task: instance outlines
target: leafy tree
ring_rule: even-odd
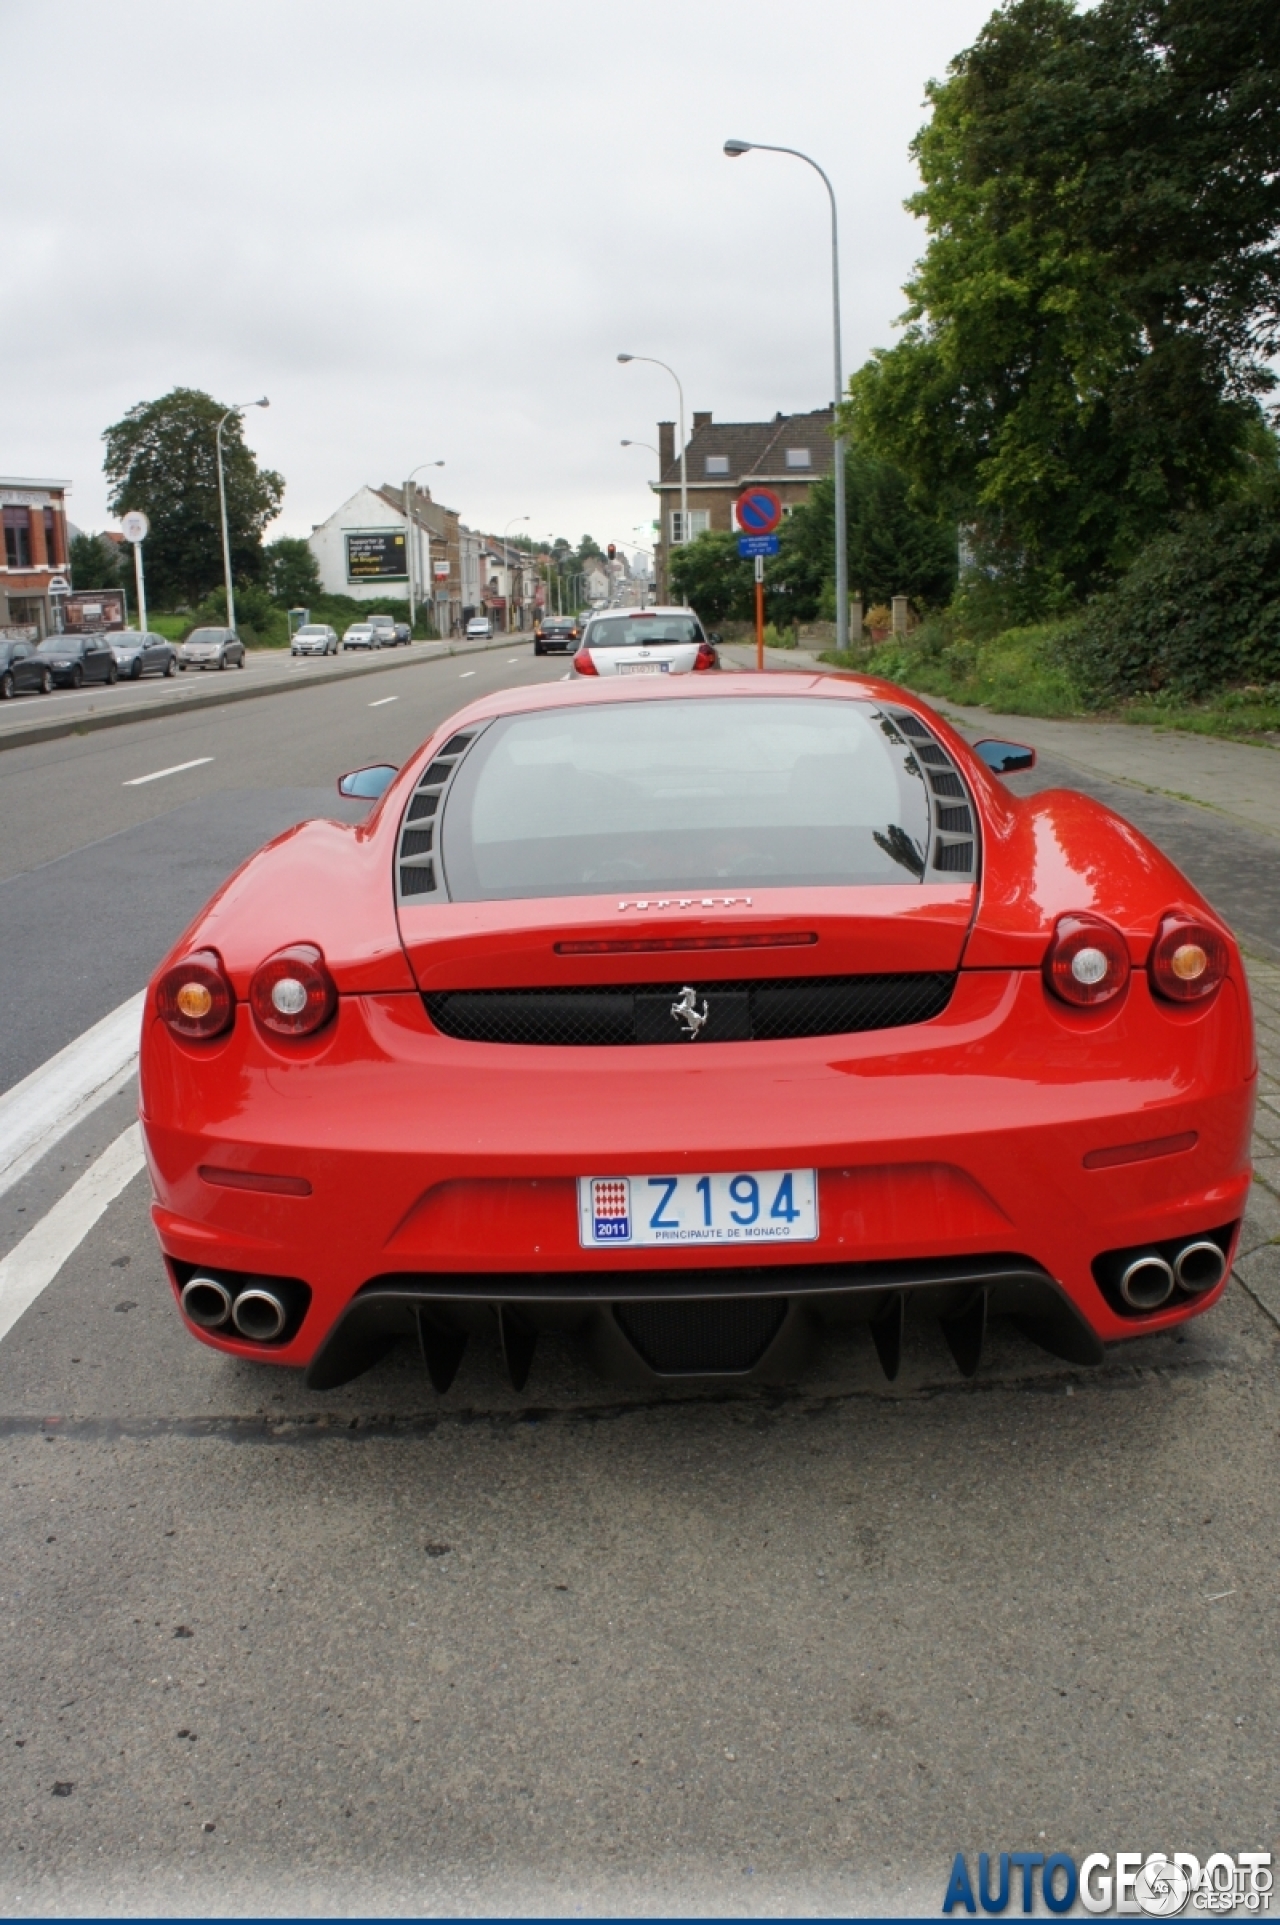
[[[147,514],[151,528],[146,555],[148,583],[157,602],[200,602],[223,577],[215,438],[216,425],[226,410],[220,402],[196,389],[176,388],[157,401],[138,404],[105,431],[105,473],[112,490],[110,505],[117,514],[136,508]],[[222,437],[233,576],[239,581],[259,581],[264,571],[262,533],[278,511],[284,492],[284,479],[272,470],[259,470],[254,454],[245,446],[240,417],[233,415],[227,422]]]
[[[121,579],[121,559],[114,545],[103,534],[80,532],[72,538],[69,548],[69,563],[73,588],[88,590],[118,587]]]
[[[1181,512],[1206,508],[1238,487],[1280,333],[1280,10],[1265,0],[1104,0],[1085,13],[1066,0],[1011,0],[930,91],[934,116],[913,144],[924,186],[908,205],[927,222],[930,242],[910,284],[906,335],[897,347],[876,353],[853,379],[844,423],[862,445],[908,473],[917,505],[965,523],[978,563],[1007,586],[1021,616],[1055,609],[1115,576]]]
[[[302,538],[282,537],[266,546],[264,553],[267,586],[273,600],[285,606],[308,606],[320,597],[323,591],[318,565],[308,542]]]
[[[753,564],[739,556],[737,535],[712,530],[675,549],[668,564],[671,586],[675,597],[693,607],[706,625],[732,619],[749,620],[754,608]]]
[[[919,605],[938,608],[949,600],[956,581],[956,538],[954,524],[922,513],[910,503],[908,478],[894,466],[853,450],[846,454],[846,500],[850,586],[867,604],[887,602],[895,595],[906,595]],[[807,499],[781,524],[779,556],[767,566],[767,581],[788,586],[792,597],[791,612],[800,619],[834,612],[835,563],[834,479],[826,476],[814,485]]]

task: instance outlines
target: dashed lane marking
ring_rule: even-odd
[[[372,708],[383,706],[398,700],[398,696],[393,695],[370,702],[368,705]]]
[[[145,1165],[139,1125],[135,1122],[120,1134],[55,1205],[0,1262],[0,1341],[4,1338],[54,1278],[112,1202]]]
[[[74,1040],[28,1076],[0,1095],[0,1195],[10,1189],[67,1133],[126,1084],[135,1069],[144,992],[139,992]]]
[[[476,671],[462,671],[459,679],[466,679],[476,674]]]
[[[141,786],[160,779],[198,767],[211,762],[216,758],[209,756],[204,756],[135,778],[126,780],[121,786]]]

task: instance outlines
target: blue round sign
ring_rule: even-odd
[[[771,489],[764,486],[748,487],[737,499],[736,510],[739,527],[746,533],[752,535],[764,535],[772,533],[777,527],[782,517],[782,506],[779,496]]]

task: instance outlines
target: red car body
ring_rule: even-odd
[[[362,824],[310,821],[276,839],[234,874],[170,953],[147,993],[141,1052],[141,1109],[159,1239],[179,1301],[194,1278],[276,1293],[283,1322],[263,1340],[206,1317],[192,1334],[224,1351],[305,1368],[317,1389],[345,1381],[404,1336],[419,1342],[437,1386],[447,1386],[469,1333],[496,1332],[519,1386],[541,1328],[581,1329],[606,1367],[640,1381],[682,1374],[787,1377],[833,1324],[868,1322],[887,1371],[896,1371],[905,1312],[938,1316],[962,1370],[976,1369],[987,1313],[1009,1314],[1054,1353],[1097,1362],[1105,1344],[1163,1329],[1208,1308],[1224,1287],[1247,1194],[1256,1069],[1248,987],[1231,934],[1175,867],[1132,826],[1083,794],[1061,790],[1016,798],[959,736],[912,696],[870,679],[791,674],[511,689],[456,714],[405,766]],[[533,900],[398,902],[393,878],[406,807],[444,748],[477,722],[555,706],[760,696],[842,699],[890,711],[959,771],[979,819],[976,877],[849,888],[775,888],[710,900],[597,894]],[[426,1004],[443,992],[605,985],[757,983],[875,976],[944,976],[952,986],[939,1014],[893,1027],[682,1047],[532,1046],[442,1034]],[[775,1170],[799,1165],[817,1171],[819,1236],[807,1244],[593,1250],[579,1241],[577,1178],[627,1172]],[[1125,991],[1105,1007],[1072,1007],[1052,995],[1042,967],[1060,917],[1099,916],[1121,933],[1132,967]],[[250,984],[266,957],[301,942],[320,950],[337,991],[335,1014],[312,1036],[269,1035],[250,1008]],[[1147,972],[1152,945],[1170,912],[1188,913],[1225,943],[1225,974],[1212,995],[1187,1007],[1160,999]],[[175,1036],[160,1012],[157,987],[194,952],[213,952],[235,993],[229,1028],[209,1041]],[[1116,1264],[1134,1252],[1176,1250],[1216,1239],[1222,1272],[1145,1310],[1118,1294]]]

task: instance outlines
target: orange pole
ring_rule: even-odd
[[[764,584],[759,574],[755,583],[757,671],[763,672],[764,666]]]

